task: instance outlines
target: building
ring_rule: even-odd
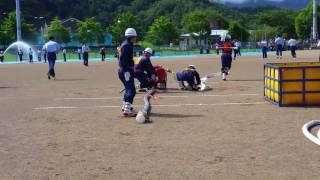
[[[220,37],[228,33],[228,30],[211,30],[211,33],[210,38],[209,38],[205,40],[201,40],[197,37],[199,37],[199,34],[197,33],[188,33],[180,35],[180,39],[179,44],[181,50],[195,49],[198,48],[206,48],[210,47],[211,49],[212,44]]]

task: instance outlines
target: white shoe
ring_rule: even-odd
[[[226,73],[222,73],[222,80],[226,81]]]

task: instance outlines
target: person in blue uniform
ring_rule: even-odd
[[[193,65],[189,65],[185,70],[176,73],[176,78],[178,82],[179,86],[181,90],[193,90],[197,91],[199,90],[199,86],[201,82],[199,74],[196,70],[195,66]],[[187,87],[185,86],[185,82],[187,82],[189,86]]]
[[[50,35],[49,40],[43,47],[43,51],[46,51],[47,53],[48,60],[49,66],[49,70],[47,74],[48,79],[50,80],[52,77],[55,81],[56,74],[55,73],[55,68],[54,70],[56,59],[56,55],[59,51],[60,49],[60,45],[56,42],[54,41],[54,37]]]
[[[119,66],[118,75],[125,88],[125,92],[124,94],[123,101],[122,112],[125,117],[134,117],[138,114],[137,113],[133,111],[133,103],[136,92],[134,80],[134,62],[133,57],[134,52],[133,50],[135,41],[136,43],[137,34],[134,28],[129,28],[125,31],[125,35],[126,39],[118,49]]]
[[[226,36],[222,38],[223,44],[224,45],[218,48],[222,50],[221,61],[222,66],[221,69],[222,78],[225,82],[226,81],[226,77],[229,73],[230,68],[231,70],[232,60],[232,52],[235,47],[233,47],[233,45],[231,41],[231,37],[230,35],[226,35]]]
[[[151,62],[150,57],[151,57],[153,52],[151,48],[146,48],[143,52],[141,57],[138,58],[135,62],[134,68],[135,78],[139,80],[140,84],[140,89],[145,89],[143,88],[151,89],[153,86],[150,80],[152,81],[156,81],[156,73],[154,68]]]

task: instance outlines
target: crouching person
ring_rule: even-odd
[[[189,65],[186,69],[181,72],[177,72],[176,74],[176,78],[178,82],[179,86],[181,90],[192,90],[197,91],[199,90],[199,86],[201,82],[199,74],[196,70],[195,66],[193,65]],[[185,82],[187,82],[188,86],[185,85]]]
[[[140,83],[140,89],[150,89],[154,86],[153,85],[151,81],[155,82],[157,78],[156,75],[154,68],[151,62],[150,58],[153,52],[151,48],[146,48],[143,52],[141,57],[140,57],[136,60],[135,61],[134,69],[135,77]]]

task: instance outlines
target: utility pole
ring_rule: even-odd
[[[20,0],[16,0],[16,17],[17,33],[17,41],[21,41],[22,40],[21,29],[21,17],[20,4]]]
[[[312,30],[313,28],[312,34],[312,38],[313,40],[317,40],[318,36],[318,27],[316,26],[318,26],[317,22],[318,24],[317,19],[318,14],[317,9],[317,4],[316,0],[313,0],[313,26]]]

